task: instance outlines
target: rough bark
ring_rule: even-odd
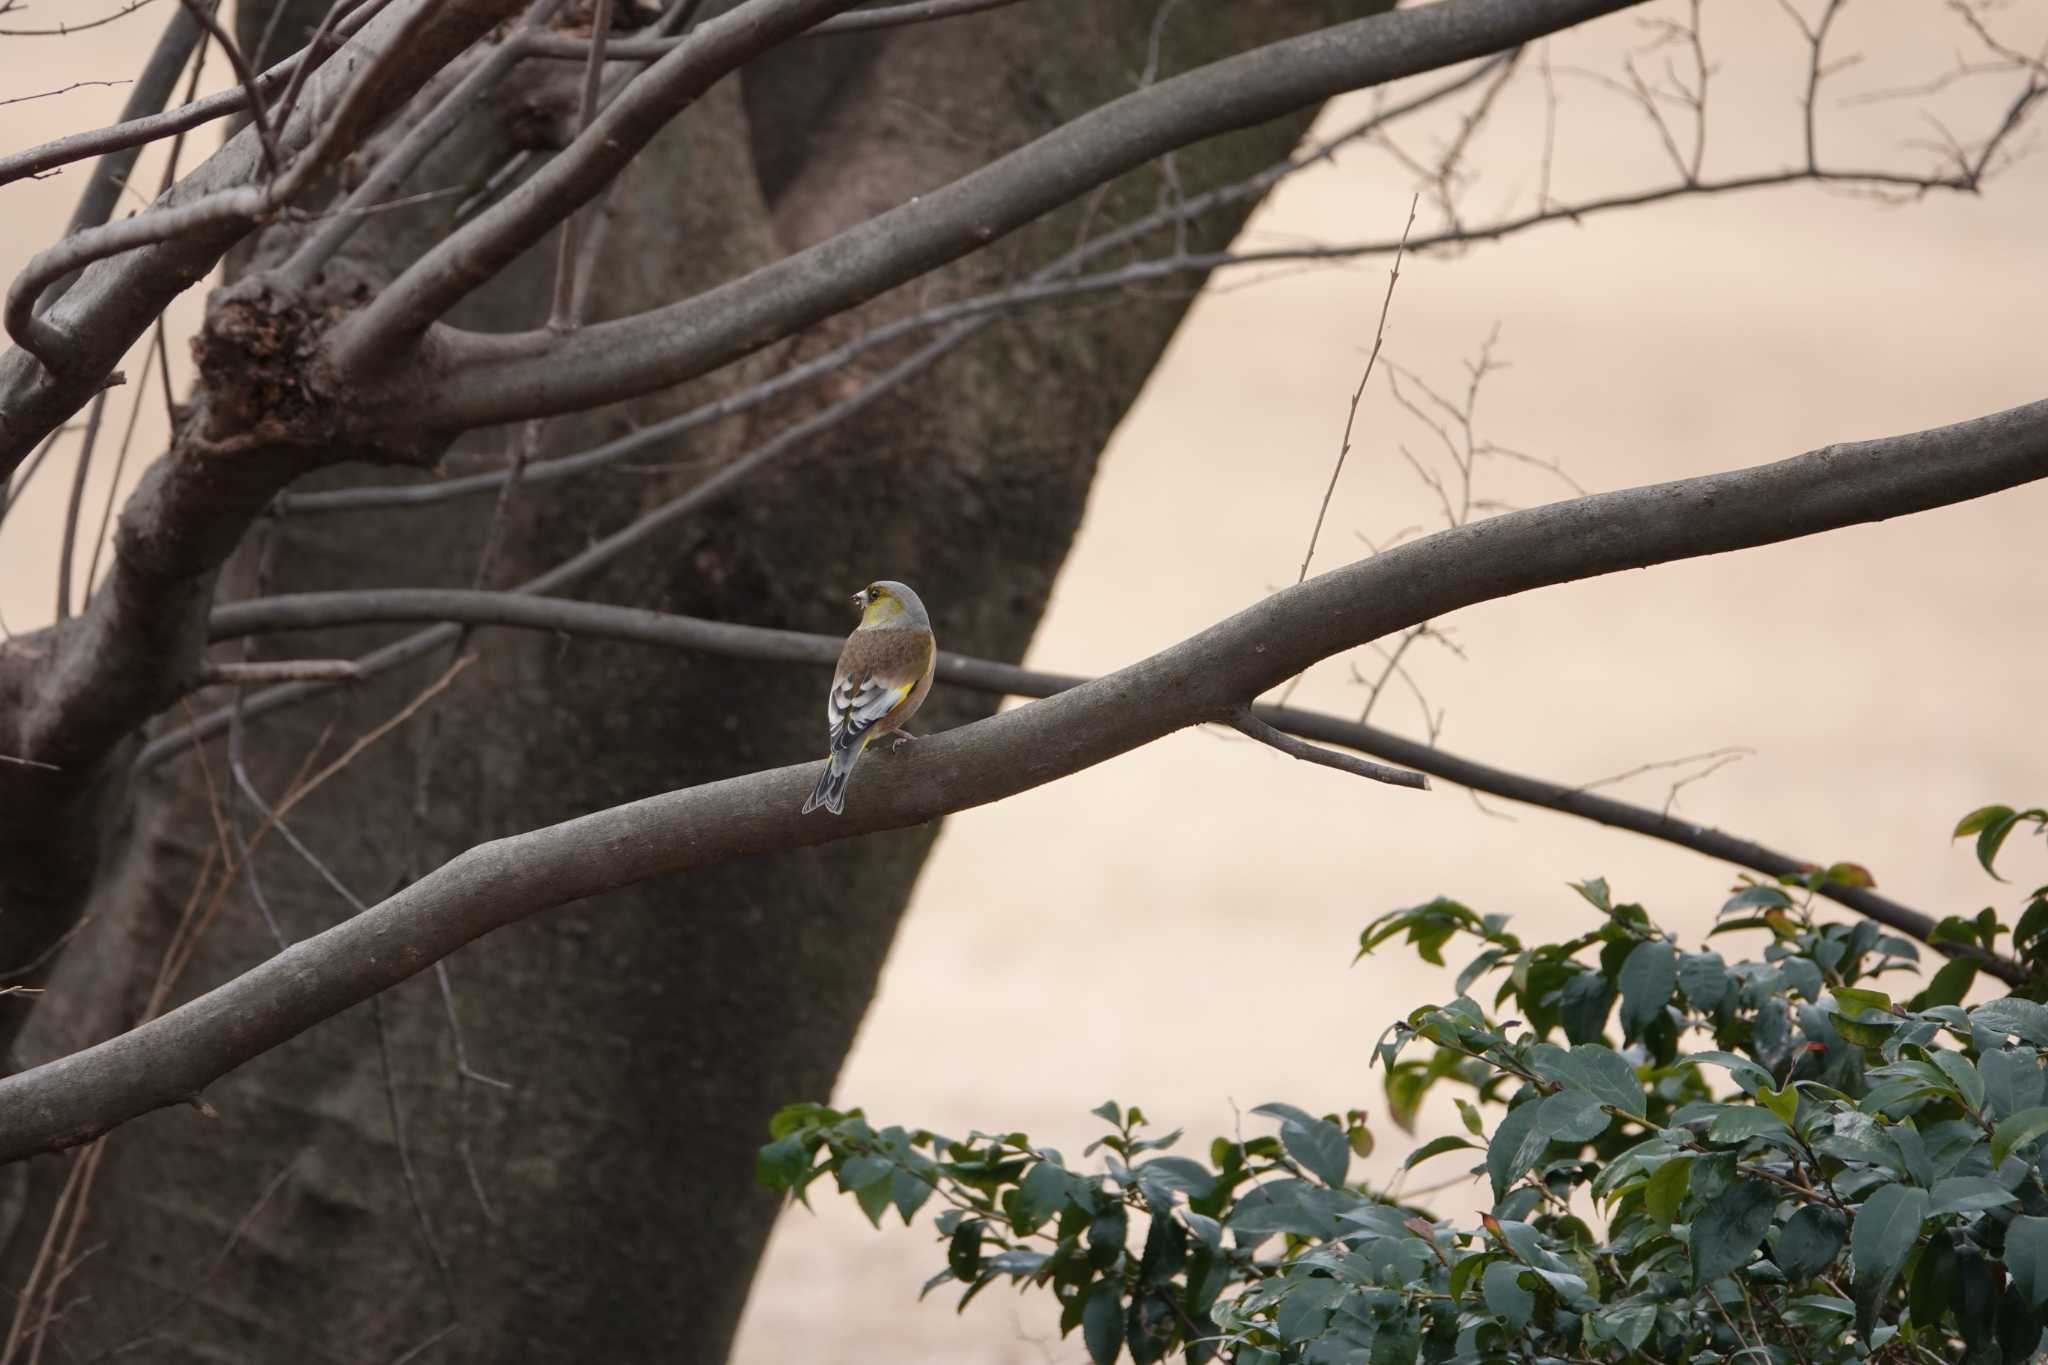
[[[150,1331],[147,1359],[387,1360],[458,1321],[428,1360],[722,1359],[775,1208],[751,1183],[752,1152],[775,1105],[829,1093],[935,829],[931,826],[656,882],[517,926],[460,954],[450,966],[470,1065],[513,1087],[459,1086],[451,1034],[431,974],[253,1064],[207,1094],[218,1115],[160,1113],[111,1138],[94,1190],[88,1242],[106,1244],[65,1285],[90,1301],[53,1330],[81,1358]],[[657,549],[641,549],[585,588],[589,597],[811,631],[844,629],[852,588],[884,574],[920,587],[944,645],[1002,659],[1022,653],[1075,530],[1098,454],[1180,320],[1182,301],[1158,297],[1001,327],[760,478]],[[589,316],[606,317],[686,296],[936,184],[1126,89],[1144,64],[1153,7],[1040,0],[973,19],[802,45],[695,107],[634,165],[604,215]],[[805,758],[821,745],[822,672],[486,632],[469,643],[483,657],[451,690],[294,813],[290,824],[358,898],[371,901],[472,843],[643,795]],[[100,891],[19,1051],[32,1063],[108,1035],[133,1020],[214,835],[207,776],[189,759],[161,770],[110,812]],[[275,526],[269,590],[470,583],[490,516],[488,500]],[[643,466],[534,490],[514,501],[491,581],[502,586],[539,571],[836,395],[828,390],[707,433]],[[252,725],[246,744],[255,781],[278,793],[331,723],[342,741],[395,711],[448,660],[445,652],[388,680]],[[1359,11],[1355,4],[1250,5],[1214,0],[1179,10],[1165,32],[1166,71]],[[273,835],[255,864],[269,905],[287,936],[303,936],[349,913],[343,898]],[[450,200],[368,226],[330,273],[330,288],[372,287],[444,225]],[[203,941],[179,996],[215,985],[275,950],[245,883]],[[925,283],[940,295],[983,287],[1072,245],[1078,207]],[[551,241],[452,319],[484,330],[533,327],[546,317]],[[1183,153],[1182,177],[1198,188],[1282,157],[1304,126],[1298,118]],[[543,449],[572,450],[741,382],[728,374],[621,409],[549,424]],[[6,1275],[21,1283],[69,1158],[41,1158],[8,1237]],[[501,107],[421,172],[422,187],[481,177],[512,124]],[[916,305],[908,290],[760,357],[750,375]],[[1120,181],[1097,210],[1105,224],[1152,208],[1160,179],[1148,171]],[[265,1185],[291,1172],[234,1252],[167,1317]],[[287,641],[294,655],[347,655],[390,635],[361,629]],[[937,693],[924,712],[930,729],[986,713],[987,697]],[[412,1210],[387,1093],[381,1039],[425,1218]],[[502,431],[466,441],[451,468],[503,455]],[[224,575],[232,592],[253,586],[261,547],[253,542]],[[1219,215],[1192,235],[1198,250],[1222,246],[1240,219]],[[213,790],[228,792],[224,745],[207,756]],[[470,1188],[466,1144],[490,1210]]]

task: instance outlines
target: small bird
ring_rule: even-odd
[[[801,811],[806,814],[822,806],[835,814],[844,812],[846,788],[854,767],[873,739],[893,733],[896,745],[916,737],[902,729],[919,708],[933,681],[936,656],[935,640],[924,605],[912,588],[893,580],[877,580],[852,597],[862,611],[862,621],[845,642],[828,697],[826,712],[831,738],[827,767]]]

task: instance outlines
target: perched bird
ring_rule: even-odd
[[[879,579],[852,598],[863,611],[861,623],[847,638],[828,697],[826,712],[831,738],[827,768],[801,810],[804,814],[821,807],[843,814],[846,788],[855,764],[875,738],[894,733],[897,744],[915,737],[902,729],[919,708],[932,683],[936,657],[935,640],[924,605],[913,590],[899,582]]]

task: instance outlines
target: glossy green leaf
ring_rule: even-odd
[[[1347,1176],[1352,1154],[1348,1138],[1341,1126],[1288,1104],[1270,1103],[1254,1107],[1253,1113],[1282,1119],[1280,1137],[1289,1155],[1327,1185],[1340,1186]]]
[[[1598,1137],[1608,1127],[1609,1119],[1597,1097],[1580,1091],[1565,1090],[1549,1096],[1539,1102],[1536,1126],[1552,1140],[1573,1144],[1584,1143]]]
[[[1768,1086],[1760,1086],[1756,1093],[1757,1100],[1789,1129],[1794,1124],[1798,1103],[1798,1095],[1794,1086],[1788,1083],[1784,1088],[1775,1090]]]
[[[1455,1098],[1454,1102],[1459,1112],[1463,1124],[1467,1132],[1475,1136],[1484,1136],[1484,1123],[1476,1107],[1462,1098]]]
[[[1746,1105],[1732,1105],[1724,1108],[1710,1123],[1706,1136],[1709,1142],[1726,1144],[1744,1142],[1752,1138],[1769,1135],[1789,1136],[1789,1128],[1785,1121],[1770,1109]]]
[[[1511,1331],[1518,1331],[1527,1324],[1535,1309],[1535,1295],[1519,1283],[1522,1267],[1512,1261],[1497,1260],[1487,1265],[1482,1280],[1482,1295],[1489,1310],[1503,1318]]]
[[[1872,1009],[1882,1012],[1889,1012],[1892,1008],[1892,998],[1886,993],[1881,991],[1843,987],[1836,987],[1831,992],[1840,1010],[1853,1016],[1859,1010]]]
[[[1959,1267],[1953,1243],[1947,1233],[1938,1231],[1930,1237],[1918,1260],[1908,1290],[1908,1310],[1915,1325],[1923,1329],[1937,1326],[1948,1310],[1957,1288]]]
[[[1710,1013],[1720,1006],[1732,983],[1720,953],[1710,952],[1681,954],[1678,971],[1679,988],[1688,1002],[1697,1010]]]
[[[1641,1349],[1656,1325],[1657,1304],[1631,1301],[1606,1308],[1594,1315],[1604,1336],[1634,1351]]]
[[[1993,1132],[1990,1147],[1990,1157],[1993,1168],[1997,1168],[2013,1150],[2048,1134],[2048,1107],[2038,1106],[2014,1114],[1998,1123]]]
[[[981,1267],[981,1251],[984,1229],[983,1220],[970,1218],[961,1221],[955,1228],[949,1243],[947,1255],[948,1266],[955,1277],[963,1282],[970,1282],[979,1275]]]
[[[1645,1210],[1661,1225],[1669,1227],[1677,1216],[1689,1187],[1693,1163],[1692,1158],[1680,1157],[1665,1162],[1652,1173],[1644,1187]]]
[[[1089,1224],[1087,1234],[1089,1263],[1099,1268],[1110,1268],[1124,1252],[1128,1228],[1128,1215],[1125,1206],[1118,1201],[1105,1206]]]
[[[1877,1189],[1857,1211],[1851,1228],[1850,1245],[1858,1333],[1869,1341],[1892,1286],[1917,1241],[1929,1200],[1928,1191],[1892,1182]]]
[[[2006,880],[1995,872],[1994,863],[2006,839],[2022,821],[2040,816],[2040,811],[2027,811],[2017,812],[2006,809],[1985,822],[1977,834],[1975,849],[1977,859],[1984,870],[1998,880]]]
[[[1691,1251],[1695,1286],[1701,1286],[1746,1264],[1769,1230],[1778,1197],[1772,1187],[1760,1180],[1739,1179],[1702,1209],[1692,1224]]]
[[[2036,1053],[2030,1049],[2002,1048],[1981,1053],[1976,1065],[1985,1087],[1985,1104],[1994,1119],[2005,1119],[2024,1110],[2040,1106],[2048,1096],[2048,1073],[2044,1073]]]
[[[1959,838],[1978,833],[1990,825],[2014,813],[2012,807],[2000,804],[1994,804],[1978,808],[1962,818],[1954,828],[1952,838]]]
[[[1347,1291],[1347,1286],[1338,1280],[1317,1278],[1298,1283],[1288,1292],[1275,1316],[1275,1328],[1282,1337],[1292,1343],[1306,1342],[1320,1335],[1328,1323],[1331,1306]]]
[[[1764,885],[1748,887],[1729,898],[1723,905],[1719,913],[1725,915],[1739,910],[1755,908],[1772,909],[1790,909],[1793,903],[1790,898],[1777,887]]]
[[[800,1134],[792,1133],[781,1137],[761,1148],[756,1155],[756,1178],[758,1183],[771,1190],[793,1190],[811,1168],[812,1160],[809,1147]]]
[[[1971,1109],[1982,1111],[1986,1101],[1986,1085],[1974,1064],[1960,1053],[1943,1049],[1933,1054],[1932,1061],[1953,1084],[1957,1093]]]
[[[2007,1227],[2005,1241],[2005,1262],[2014,1290],[2024,1296],[2028,1303],[2036,1307],[2048,1305],[2048,1217],[2023,1216],[2014,1218]]]
[[[863,1155],[850,1158],[841,1164],[835,1173],[841,1191],[856,1191],[887,1179],[896,1169],[895,1163],[885,1156]]]
[[[2010,1206],[2019,1202],[2018,1197],[1995,1180],[1973,1176],[1959,1176],[1941,1180],[1932,1187],[1927,1216],[1932,1217],[1946,1214],[1975,1212]]]
[[[1109,1280],[1103,1280],[1094,1285],[1088,1293],[1081,1321],[1084,1343],[1094,1365],[1113,1365],[1120,1353],[1123,1344],[1124,1324],[1123,1305],[1116,1284]]]
[[[1543,1078],[1639,1117],[1645,1113],[1643,1088],[1629,1062],[1610,1048],[1597,1043],[1585,1043],[1568,1050],[1552,1044],[1536,1044],[1529,1052],[1530,1066]]]
[[[1589,878],[1582,882],[1568,884],[1593,906],[1604,913],[1612,910],[1609,886],[1604,878]]]
[[[1486,1164],[1496,1203],[1506,1197],[1507,1189],[1538,1160],[1548,1143],[1548,1138],[1536,1125],[1538,1103],[1525,1103],[1510,1111],[1498,1124],[1488,1146]]]
[[[2014,1035],[2037,1046],[2048,1046],[2048,1007],[2033,1001],[2011,996],[1987,1002],[1971,1011],[1970,1015],[1973,1025],[2001,1035]]]
[[[1477,1145],[1455,1135],[1444,1135],[1432,1140],[1409,1154],[1401,1168],[1406,1171],[1429,1159],[1450,1151],[1462,1149],[1474,1149]]]
[[[1788,1278],[1796,1282],[1821,1274],[1833,1264],[1846,1242],[1848,1224],[1842,1215],[1823,1206],[1808,1204],[1796,1209],[1777,1233],[1774,1260]]]
[[[1619,974],[1621,1001],[1620,1020],[1626,1039],[1633,1039],[1661,1015],[1677,983],[1677,954],[1670,944],[1659,941],[1641,943],[1631,951]]]
[[[1852,1270],[1857,1281],[1881,1279],[1896,1274],[1917,1241],[1930,1201],[1929,1192],[1896,1182],[1878,1187],[1856,1212],[1851,1232]]]
[[[1422,1349],[1423,1339],[1417,1324],[1404,1314],[1394,1321],[1380,1323],[1373,1334],[1367,1365],[1416,1365]]]
[[[1561,991],[1558,1008],[1560,1022],[1569,1041],[1581,1045],[1597,1042],[1603,1035],[1615,998],[1614,986],[1598,971],[1582,971],[1570,977]]]
[[[1710,1050],[1687,1054],[1683,1060],[1690,1062],[1707,1062],[1726,1067],[1737,1080],[1747,1090],[1772,1086],[1773,1080],[1771,1073],[1752,1059],[1724,1051]]]
[[[1968,959],[1958,958],[1946,962],[1932,977],[1927,988],[1915,995],[1910,1002],[1910,1008],[1917,1011],[1925,1010],[1936,1005],[1958,1005],[1965,998],[1978,973],[1977,963]]]

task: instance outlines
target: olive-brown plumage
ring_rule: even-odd
[[[828,697],[826,712],[831,739],[826,769],[802,809],[804,814],[821,807],[843,814],[846,790],[853,768],[874,738],[894,733],[901,740],[914,738],[902,728],[916,712],[931,686],[936,658],[935,640],[922,601],[905,584],[881,579],[854,595],[864,617],[844,646]]]

